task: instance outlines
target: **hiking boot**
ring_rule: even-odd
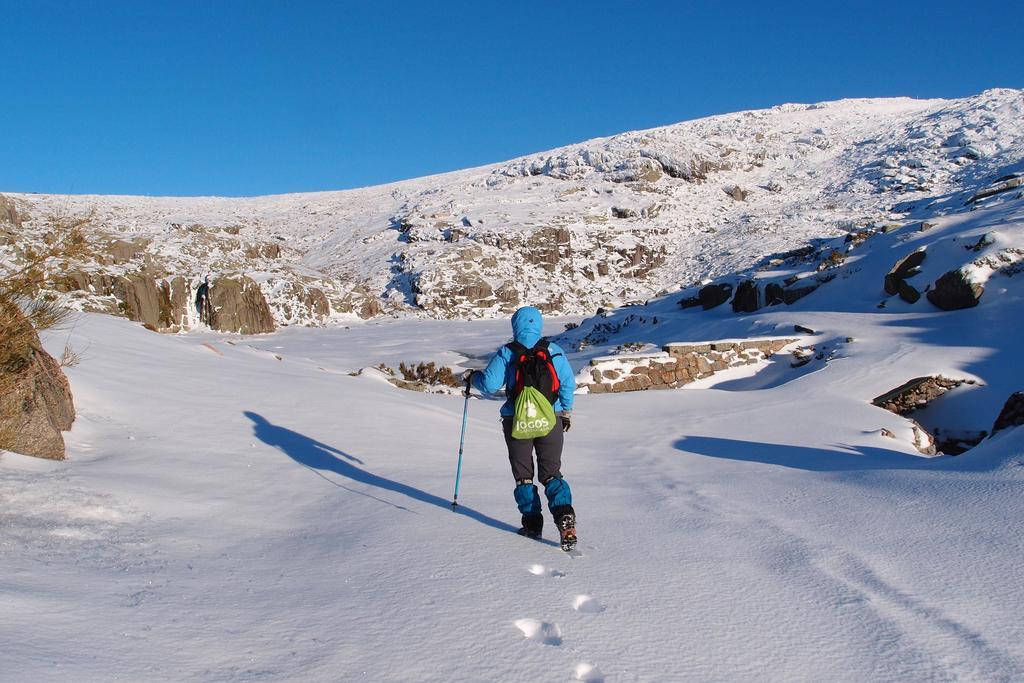
[[[556,516],[555,521],[560,533],[561,541],[561,548],[565,551],[571,551],[577,544],[575,512],[568,506],[569,510],[560,511]]]
[[[531,538],[536,539],[541,537],[543,527],[544,519],[542,515],[539,514],[535,515],[522,515],[522,527],[518,530],[517,534]]]

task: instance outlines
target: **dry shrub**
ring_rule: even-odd
[[[403,361],[399,367],[399,371],[407,381],[416,381],[431,385],[444,385],[459,388],[462,384],[460,380],[456,378],[451,368],[444,366],[437,366],[432,362],[407,365]]]

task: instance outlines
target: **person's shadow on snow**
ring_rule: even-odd
[[[284,427],[272,423],[259,414],[245,410],[243,414],[253,422],[253,432],[255,437],[264,443],[279,449],[298,463],[308,468],[334,485],[360,495],[364,495],[397,508],[408,511],[409,509],[361,491],[347,487],[323,475],[322,472],[332,472],[356,482],[404,495],[416,500],[451,510],[449,501],[414,487],[370,473],[352,463],[364,464],[362,460],[341,450]],[[507,531],[516,531],[515,527],[490,517],[460,504],[455,511],[492,527]]]

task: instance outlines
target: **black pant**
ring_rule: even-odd
[[[556,415],[556,423],[551,432],[543,437],[532,439],[512,439],[512,417],[502,417],[503,429],[513,475],[517,481],[534,479],[533,451],[536,450],[538,481],[542,484],[555,477],[561,477],[560,467],[564,436],[561,417]]]

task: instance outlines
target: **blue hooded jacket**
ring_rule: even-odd
[[[483,393],[492,394],[504,387],[514,384],[515,376],[511,351],[506,344],[497,351],[481,374],[474,375],[474,386]],[[552,362],[561,385],[552,407],[556,413],[572,410],[576,385],[574,375],[563,350],[552,341],[549,345]],[[531,349],[540,340],[543,323],[542,313],[535,307],[522,307],[515,312],[511,321],[515,341]],[[515,412],[510,399],[505,401],[500,412],[502,416],[512,416]]]

